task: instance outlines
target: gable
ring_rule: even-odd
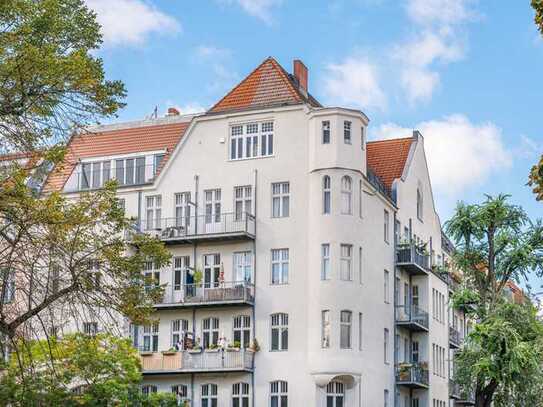
[[[392,190],[392,185],[395,179],[401,178],[407,161],[413,140],[413,137],[405,138],[385,140],[374,141],[366,143],[367,161],[367,165],[381,180],[389,190]]]

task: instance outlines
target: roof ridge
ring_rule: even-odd
[[[376,143],[388,142],[397,141],[409,140],[413,140],[413,137],[411,136],[407,137],[403,137],[395,138],[388,139],[376,140],[367,141],[366,145],[367,144]]]
[[[290,77],[290,74],[285,70],[283,66],[276,61],[273,57],[269,57],[271,62],[275,65],[275,68],[279,70],[287,84],[287,85],[291,91],[292,91],[294,96],[300,101],[304,99],[299,89],[295,87]]]

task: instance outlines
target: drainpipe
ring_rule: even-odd
[[[254,228],[253,253],[253,297],[252,318],[253,322],[252,326],[253,334],[253,342],[256,337],[256,282],[257,259],[256,252],[257,246],[256,242],[257,236],[257,195],[257,188],[258,172],[255,168],[254,173]],[[256,355],[253,355],[252,368],[251,380],[252,396],[252,407],[255,407],[255,365]]]
[[[399,288],[397,285],[397,280],[396,276],[398,272],[396,265],[397,241],[398,239],[394,235],[393,242],[393,266],[394,274],[393,272],[394,288],[394,295],[393,304],[394,302],[393,312],[394,336],[393,334],[394,341],[395,359],[395,363],[399,361],[399,351],[395,351],[400,348],[400,343],[396,344],[397,336],[396,313],[397,308],[398,304],[396,302],[396,293]],[[395,367],[393,368],[394,380],[394,390],[393,388],[394,396],[394,405],[398,404],[397,398],[396,396],[397,392],[396,375]],[[397,222],[397,214],[398,213],[394,212],[393,223],[395,229]],[[401,231],[398,231],[398,234],[401,234]]]

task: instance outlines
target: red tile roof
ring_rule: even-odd
[[[177,122],[173,123],[154,125],[147,125],[129,128],[91,132],[72,137],[69,142],[63,166],[54,169],[49,176],[44,187],[44,193],[62,189],[80,159],[142,152],[166,149],[166,154],[163,160],[162,165],[166,162],[173,150],[184,134],[190,122]]]
[[[210,113],[217,113],[227,111],[249,109],[270,106],[299,104],[306,102],[319,107],[321,105],[310,95],[305,96],[300,90],[296,80],[287,72],[281,66],[274,58],[269,57],[261,63],[261,64],[209,110]]]
[[[410,137],[404,138],[385,140],[374,141],[366,143],[367,159],[367,165],[381,180],[390,191],[394,180],[401,177],[405,166],[413,139]]]

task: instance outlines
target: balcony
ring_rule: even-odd
[[[251,240],[255,239],[256,225],[255,217],[248,213],[222,213],[221,214],[189,216],[180,218],[150,218],[142,221],[136,225],[136,230],[142,232],[156,236],[162,241],[168,244],[188,244],[199,241]]]
[[[395,318],[397,326],[406,328],[412,331],[417,332],[428,332],[429,328],[429,316],[427,312],[423,310],[419,307],[414,305],[400,305],[396,306],[395,313]]]
[[[427,368],[427,363],[417,363],[413,364],[407,363],[399,364],[396,370],[396,384],[404,386],[414,389],[427,389],[429,386],[429,372]]]
[[[461,346],[462,342],[461,334],[455,327],[449,326],[449,347],[452,349],[457,349]]]
[[[180,373],[212,373],[235,372],[253,372],[254,351],[247,349],[228,349],[224,350],[214,349],[208,350],[194,350],[158,352],[144,352],[140,353],[140,358],[142,366],[142,374],[147,375],[173,374]]]
[[[154,305],[154,309],[176,309],[186,307],[208,307],[222,305],[243,305],[250,306],[254,305],[254,294],[255,290],[253,284],[245,281],[237,281],[233,282],[205,283],[180,285],[177,290],[172,289],[172,285],[168,285],[164,292],[162,300]]]
[[[460,385],[453,380],[449,380],[449,397],[450,399],[459,400],[460,398],[461,391],[460,389]]]
[[[400,267],[412,275],[426,275],[430,270],[430,256],[424,252],[421,248],[417,247],[414,243],[408,243],[406,244],[398,244],[396,251],[396,265]]]

